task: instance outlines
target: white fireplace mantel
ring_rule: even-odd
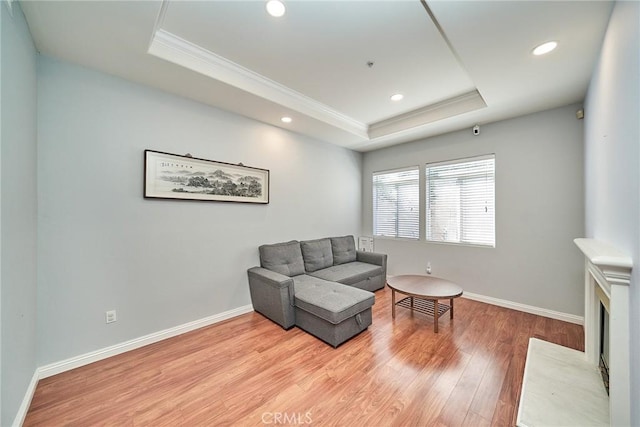
[[[633,266],[631,257],[625,254],[614,247],[598,240],[585,238],[579,238],[574,240],[575,243],[584,254],[588,262],[590,262],[595,269],[595,273],[603,275],[600,278],[603,283],[597,282],[602,286],[609,288],[609,284],[612,283],[629,286],[632,266]],[[593,274],[594,269],[590,269]],[[606,292],[610,289],[604,289]]]
[[[600,301],[596,293],[596,287],[600,287],[609,300],[610,312],[609,335],[610,339],[609,344],[610,353],[609,370],[610,421],[613,426],[630,425],[630,351],[629,344],[630,338],[629,287],[633,263],[631,257],[604,242],[593,239],[581,238],[573,240],[585,256],[585,322],[584,326],[585,336],[585,357],[590,364],[597,366],[599,361],[600,347],[599,327],[600,323]]]

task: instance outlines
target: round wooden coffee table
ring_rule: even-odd
[[[463,294],[463,290],[459,285],[444,279],[432,276],[414,275],[398,275],[400,276],[388,277],[387,284],[392,290],[392,317],[395,318],[396,305],[433,316],[434,320],[434,332],[438,334],[438,320],[446,311],[450,311],[450,318],[453,319],[454,311],[453,299],[459,297]],[[395,292],[407,295],[407,297],[397,302]],[[437,303],[441,299],[449,299],[450,303],[449,305]]]

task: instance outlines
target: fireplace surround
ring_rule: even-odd
[[[529,427],[539,425],[563,425],[622,426],[630,425],[631,413],[630,388],[630,346],[629,287],[632,265],[631,257],[602,241],[581,238],[574,241],[585,257],[584,299],[585,303],[584,318],[585,351],[581,352],[534,338],[530,339],[525,368],[517,420],[517,427]],[[609,388],[607,396],[599,367],[601,356],[608,353],[608,372]]]
[[[632,265],[632,258],[609,244],[598,240],[581,238],[574,241],[585,256],[585,356],[588,362],[594,366],[599,366],[602,346],[600,329],[603,322],[601,306],[608,303],[609,369],[609,383],[610,417],[611,425],[630,425],[630,337],[629,288]]]

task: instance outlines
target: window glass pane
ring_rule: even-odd
[[[491,246],[495,246],[495,155],[471,159],[466,159],[450,162],[427,164],[425,169],[426,185],[426,239],[431,241],[473,244]]]
[[[374,173],[373,178],[373,235],[378,236],[398,237],[418,239],[419,235],[419,169],[415,168]]]

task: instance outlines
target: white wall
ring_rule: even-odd
[[[590,84],[585,104],[585,140],[586,230],[587,236],[605,241],[632,255],[634,265],[631,281],[631,372],[632,402],[640,402],[640,288],[640,125],[638,120],[640,116],[640,68],[639,64],[640,46],[640,4],[636,2],[616,2],[603,44],[601,53]],[[640,425],[640,406],[632,405],[632,425]]]
[[[87,69],[44,57],[39,59],[38,88],[39,137],[38,141],[39,253],[38,309],[39,361],[40,366],[250,304],[246,269],[258,264],[258,246],[264,243],[356,233],[360,230],[361,206],[361,155],[354,152]],[[143,196],[143,149],[151,149],[264,168],[271,170],[270,205],[184,201],[144,200]],[[105,310],[117,309],[118,322],[107,325],[104,319]]]
[[[363,164],[363,235],[372,235],[372,199],[371,178],[372,172],[420,164],[423,176],[425,163],[495,153],[496,165],[496,248],[483,248],[416,241],[376,238],[375,250],[388,253],[389,274],[424,274],[427,262],[431,261],[433,274],[459,282],[467,292],[574,315],[583,315],[583,261],[572,240],[583,235],[584,225],[583,194],[583,124],[574,117],[579,104],[481,126],[480,136],[473,136],[469,129],[364,154]],[[421,176],[421,215],[424,215],[424,177]],[[421,235],[424,236],[424,218],[421,218]]]
[[[36,179],[36,54],[29,31],[18,3],[12,4],[13,18],[6,4],[0,4],[2,25],[1,32],[1,86],[1,193],[1,280],[0,284],[1,302],[1,406],[2,410],[0,425],[7,426],[13,423],[36,368],[36,210],[37,204]]]

